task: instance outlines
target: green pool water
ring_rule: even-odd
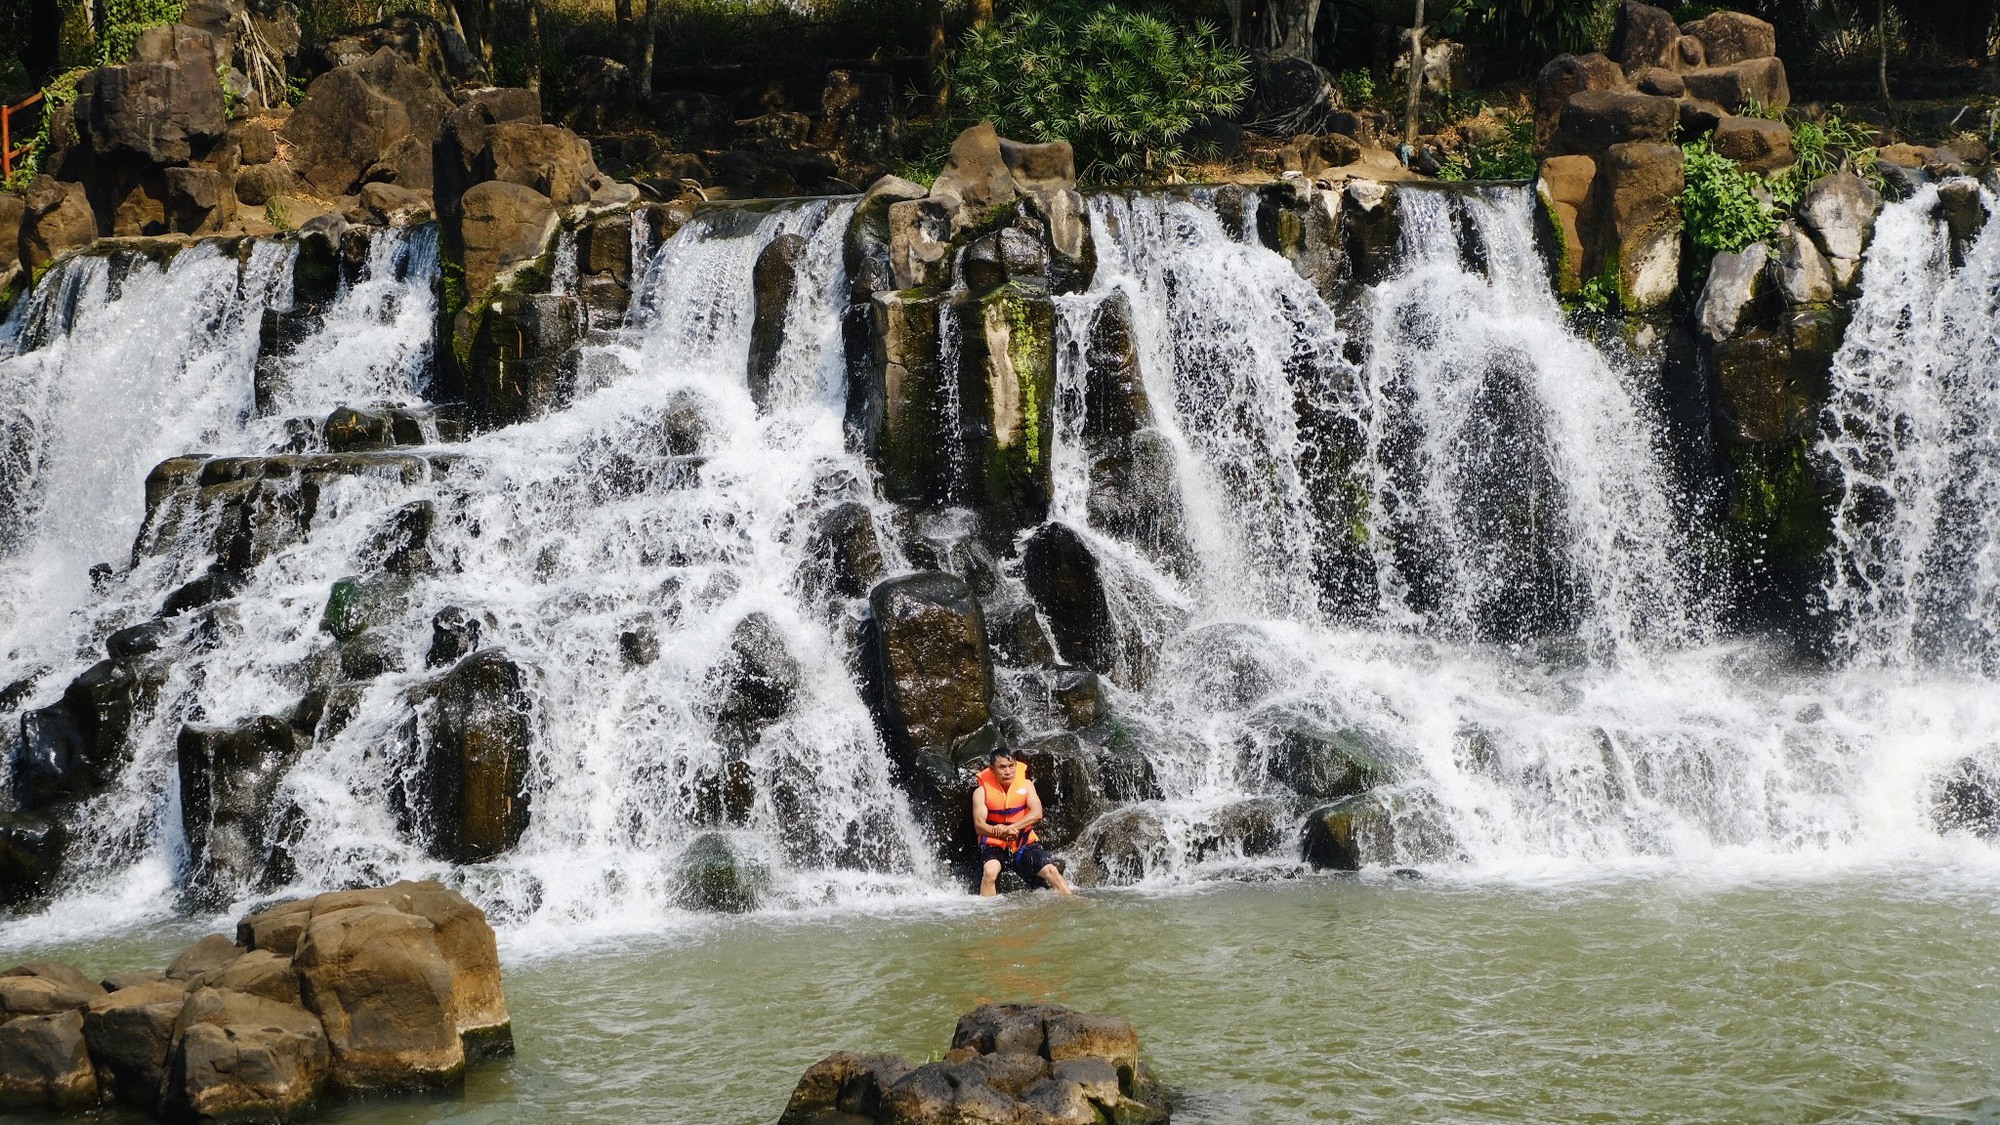
[[[457,1099],[344,1104],[322,1118],[334,1122],[640,1122],[769,1125],[803,1068],[834,1049],[893,1050],[921,1058],[945,1047],[956,1014],[984,1000],[1049,1000],[1132,1018],[1155,1070],[1181,1093],[1175,1121],[1187,1125],[1328,1121],[1441,1122],[2000,1121],[2000,891],[1988,878],[1880,871],[1748,884],[1670,875],[1546,887],[1330,877],[1096,895],[1073,903],[1038,894],[991,904],[931,902],[886,912],[730,919],[679,932],[552,950],[523,936],[509,941],[507,986],[519,1045],[515,1059],[477,1069]],[[161,963],[192,931],[169,927],[113,941],[46,950],[103,970]]]

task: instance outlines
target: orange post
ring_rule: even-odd
[[[16,105],[0,107],[0,180],[11,179],[13,172],[13,163],[16,158],[25,154],[29,145],[25,143],[17,147],[13,144],[11,121],[12,116],[41,102],[44,96],[38,91]]]

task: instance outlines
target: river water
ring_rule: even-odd
[[[2000,223],[1952,265],[1931,192],[1891,207],[1869,260],[1819,453],[1841,479],[1825,597],[1835,657],[1815,663],[1785,639],[1727,635],[1715,624],[1713,544],[1675,473],[1652,344],[1606,349],[1575,330],[1540,272],[1526,191],[1409,192],[1395,269],[1335,307],[1213,193],[1095,197],[1096,281],[1061,304],[1068,341],[1110,300],[1130,307],[1177,543],[1095,527],[1081,377],[1065,359],[1053,509],[1100,558],[1123,655],[1106,688],[1160,782],[1137,863],[1082,901],[974,902],[939,869],[890,772],[849,661],[860,602],[820,596],[800,577],[814,518],[859,501],[883,530],[890,571],[911,569],[887,531],[900,525],[843,432],[844,201],[710,210],[647,256],[626,325],[589,344],[577,401],[550,416],[451,445],[462,467],[412,487],[357,479],[330,490],[311,535],[257,569],[213,636],[176,633],[162,704],[135,726],[133,766],[78,813],[78,856],[48,911],[0,921],[0,959],[60,956],[101,972],[158,965],[229,918],[187,915],[173,735],[190,715],[220,724],[287,707],[303,690],[330,584],[366,568],[375,529],[413,498],[440,512],[430,548],[453,563],[415,585],[405,617],[381,626],[407,666],[368,683],[356,721],[320,739],[279,790],[303,815],[292,893],[401,877],[445,877],[488,910],[500,931],[520,1055],[472,1074],[462,1100],[337,1106],[328,1121],[770,1122],[802,1069],[833,1049],[938,1052],[956,1014],[982,1000],[1048,999],[1132,1017],[1188,1122],[2000,1120],[2000,927],[2000,852],[1937,814],[1945,783],[1999,772],[2000,441],[1991,423]],[[289,304],[289,247],[266,243],[239,260],[202,246],[165,265],[80,260],[52,272],[0,345],[0,685],[42,670],[23,705],[46,706],[103,645],[209,562],[199,535],[127,561],[148,466],[178,452],[265,453],[286,439],[285,418],[360,401],[422,403],[432,330],[433,233],[386,234],[287,365],[279,399],[255,410],[258,322]],[[397,825],[383,795],[408,781],[391,754],[437,611],[464,606],[533,670],[539,701],[532,822],[518,849],[489,863],[444,869]],[[799,664],[798,701],[747,753],[756,793],[730,844],[773,876],[758,911],[724,919],[685,909],[674,871],[705,823],[692,794],[728,753],[715,732],[717,669],[752,614]],[[1357,733],[1390,772],[1359,877],[1306,874],[1293,839],[1257,858],[1212,843],[1212,828],[1247,799],[1267,798],[1273,718]],[[744,382],[757,255],[783,233],[805,239],[783,348],[761,407]],[[640,667],[620,658],[621,631],[657,626],[661,657]],[[699,457],[661,447],[668,418],[698,418]],[[1346,434],[1354,460],[1328,474],[1313,425]],[[272,891],[224,887],[238,911]],[[1330,521],[1329,488],[1355,505]]]
[[[1163,893],[1105,891],[1071,903],[1040,894],[987,905],[958,900],[887,912],[745,917],[607,945],[507,950],[507,986],[519,1051],[513,1062],[474,1070],[462,1100],[344,1106],[323,1119],[346,1123],[634,1121],[769,1125],[801,1071],[833,1049],[893,1050],[920,1060],[946,1048],[955,1015],[985,1000],[1049,1000],[1131,1017],[1155,1069],[1180,1091],[1177,1124],[1236,1125],[1313,1121],[1422,1122],[1984,1122],[2000,1117],[1994,1074],[2000,1065],[1999,892],[1990,862],[1940,854],[1924,872],[1863,867],[1772,875],[1708,871],[1549,882],[1318,876],[1273,883],[1220,882]],[[36,948],[98,969],[159,963],[196,930],[116,943]]]

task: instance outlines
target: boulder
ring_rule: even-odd
[[[899,290],[931,286],[942,282],[949,266],[948,255],[952,238],[968,225],[965,209],[949,197],[930,196],[922,199],[893,201],[885,208],[890,270],[890,287]]]
[[[1747,170],[1768,175],[1784,170],[1795,162],[1791,129],[1782,122],[1753,117],[1732,116],[1718,122],[1713,132],[1712,144],[1716,152],[1733,160]]]
[[[395,226],[408,225],[429,218],[433,203],[428,193],[390,183],[371,183],[363,184],[359,192],[357,203],[365,218],[374,223]]]
[[[302,1003],[299,981],[290,958],[267,950],[255,950],[240,955],[221,967],[209,970],[192,979],[188,989],[207,988],[254,995],[283,1004],[296,1006]]]
[[[59,703],[21,714],[21,740],[15,768],[15,791],[24,811],[36,811],[63,799],[89,795],[112,783],[130,758],[127,735],[142,688],[132,668],[121,661],[105,660],[86,670],[69,685]]]
[[[218,933],[204,937],[179,955],[166,971],[166,978],[170,980],[188,981],[209,972],[224,968],[244,954],[245,950],[233,943],[230,938]]]
[[[1797,207],[1799,220],[1828,260],[1834,282],[1843,291],[1851,289],[1859,279],[1863,255],[1872,233],[1874,221],[1882,205],[1881,197],[1866,181],[1853,172],[1838,172],[1820,178],[1807,187]]]
[[[452,970],[452,1016],[470,1060],[512,1051],[511,1020],[504,997],[496,936],[484,913],[461,895],[436,882],[401,882],[386,889],[389,894],[398,895],[401,910],[424,917],[434,925],[437,946]]]
[[[178,1017],[164,1085],[164,1109],[173,1116],[210,1121],[285,1121],[311,1108],[325,1084],[330,1068],[328,1037],[314,1013],[258,995],[202,987],[191,992]]]
[[[567,404],[574,394],[579,367],[579,347],[586,329],[585,307],[578,297],[566,294],[509,292],[506,273],[497,276],[503,287],[458,315],[454,344],[461,342],[470,325],[470,363],[461,370],[468,419],[487,429],[538,418]],[[479,248],[481,235],[468,229],[466,278],[472,279],[476,261],[508,270],[512,253],[525,252],[534,237],[530,228],[518,228],[524,239],[515,250],[492,251]],[[469,228],[480,197],[488,187],[528,191],[515,185],[483,184],[467,195],[466,219]],[[505,229],[495,228],[487,233],[505,238]],[[555,228],[553,217],[545,228],[552,238]],[[532,264],[521,258],[523,270]]]
[[[99,1099],[98,1079],[84,1037],[84,1015],[71,1009],[57,1014],[21,1016],[0,1024],[0,1110],[77,1112],[89,1109]]]
[[[808,583],[842,597],[862,597],[886,573],[883,555],[871,508],[857,501],[849,501],[823,511],[814,520],[806,545]]]
[[[1551,150],[1563,110],[1572,96],[1581,92],[1614,90],[1623,84],[1623,69],[1614,61],[1601,54],[1574,55],[1562,54],[1546,64],[1538,74],[1533,93],[1535,116],[1535,151],[1540,154]]]
[[[1772,238],[1775,252],[1770,260],[1778,291],[1792,305],[1830,303],[1834,294],[1833,274],[1825,258],[1799,224],[1791,220],[1780,224]]]
[[[704,832],[691,842],[679,861],[675,900],[686,909],[727,913],[743,913],[754,909],[771,888],[771,873],[762,863],[740,852],[724,834]]]
[[[1094,749],[1072,734],[1062,734],[1020,747],[1017,753],[1044,804],[1044,817],[1036,831],[1048,849],[1061,849],[1074,840],[1106,809]]]
[[[91,1003],[84,1016],[84,1035],[106,1093],[123,1104],[148,1112],[157,1108],[180,1013],[189,995],[185,982],[160,980],[134,984],[103,996]]]
[[[62,183],[44,175],[31,182],[26,194],[27,212],[20,232],[19,245],[22,261],[29,270],[40,269],[59,257],[87,246],[98,237],[99,225],[82,184]]]
[[[67,966],[51,961],[15,967],[0,977],[0,1023],[24,1016],[50,1015],[68,1011],[81,1011],[106,994],[104,989]]]
[[[1689,97],[1714,103],[1731,112],[1740,111],[1752,105],[1768,110],[1780,110],[1788,107],[1790,94],[1783,61],[1775,58],[1760,58],[1723,66],[1712,65],[1684,71],[1681,76]]]
[[[1742,250],[1717,254],[1711,263],[1709,275],[1696,308],[1696,324],[1703,338],[1713,344],[1730,338],[1735,334],[1744,314],[1755,300],[1768,256],[1768,247],[1763,243],[1755,243]]]
[[[0,276],[13,276],[21,258],[20,242],[22,229],[28,218],[27,206],[20,196],[10,193],[0,193]],[[11,281],[0,285],[0,300],[4,297],[11,285]]]
[[[337,1087],[354,1093],[443,1087],[459,1080],[467,1055],[456,1025],[453,971],[438,947],[436,926],[425,918],[382,905],[363,905],[316,912],[303,931],[294,960],[306,1006],[319,1017],[332,1053],[331,1082]]]
[[[842,1114],[864,1121],[874,1121],[881,1113],[886,1092],[915,1067],[907,1059],[894,1055],[861,1056],[841,1050],[808,1068],[797,1084],[777,1125],[830,1125],[841,1120],[831,1115]]]
[[[238,922],[237,943],[249,951],[264,951],[288,958],[294,956],[299,941],[312,915],[312,900],[298,900],[281,904],[247,915]]]
[[[320,57],[315,70],[350,65],[366,60],[382,49],[392,50],[415,67],[432,76],[444,88],[459,84],[485,86],[489,80],[478,55],[469,48],[462,35],[450,24],[417,12],[401,12],[377,23],[347,30],[326,40],[317,50]]]
[[[412,691],[412,703],[419,717],[417,743],[422,795],[414,812],[416,828],[431,855],[451,862],[472,863],[490,859],[515,846],[530,820],[531,794],[527,786],[534,738],[533,708],[526,671],[502,649],[486,649],[468,656],[438,678]]]
[[[1326,801],[1353,795],[1376,785],[1386,774],[1384,749],[1376,739],[1363,730],[1330,726],[1305,713],[1276,707],[1251,717],[1252,745],[1270,776],[1308,799]]]
[[[975,215],[981,215],[1014,201],[1018,193],[1013,176],[1002,150],[1001,138],[991,124],[983,122],[964,131],[954,140],[942,170],[930,189],[932,199],[949,198]]]
[[[1712,355],[1717,379],[1718,405],[1726,424],[1724,431],[1735,443],[1779,442],[1802,436],[1810,430],[1814,409],[1812,397],[1795,383],[1791,347],[1787,336],[1763,328],[1739,329],[1737,335],[1715,346]]]
[[[1678,202],[1686,180],[1680,147],[1669,143],[1637,142],[1613,145],[1607,150],[1603,164],[1609,226],[1618,268],[1621,304],[1629,313],[1650,310],[1670,300],[1678,288],[1682,225]]]
[[[1301,858],[1316,870],[1356,871],[1360,869],[1362,860],[1361,849],[1357,839],[1357,818],[1364,816],[1371,806],[1366,797],[1351,797],[1316,807],[1307,814],[1301,836]]]
[[[183,24],[148,27],[137,36],[132,60],[127,65],[102,67],[83,75],[77,82],[76,122],[94,152],[104,157],[124,153],[153,165],[186,162],[226,132],[227,118],[215,40],[209,33]]]
[[[956,750],[987,728],[992,716],[993,689],[991,660],[985,640],[982,609],[963,580],[944,573],[925,572],[887,580],[870,591],[873,671],[879,691],[879,719],[892,754],[906,760],[924,755],[951,761]]]
[[[1118,641],[1095,553],[1072,528],[1062,523],[1049,523],[1030,536],[1022,552],[1023,579],[1051,628],[1059,654],[1067,663],[1078,664],[1106,675],[1122,669]]]
[[[1679,98],[1686,94],[1686,86],[1684,80],[1674,71],[1656,67],[1641,72],[1633,83],[1639,92],[1652,95]]]
[[[460,228],[463,246],[462,264],[467,295],[480,294],[524,263],[534,262],[547,252],[559,226],[559,212],[549,198],[529,186],[502,181],[487,181],[469,188],[460,199]]]
[[[720,686],[715,728],[716,740],[729,750],[746,753],[760,741],[764,730],[789,712],[797,697],[804,673],[774,621],[765,613],[753,613],[741,620],[732,632],[728,652],[712,674]]]
[[[247,167],[261,165],[276,160],[278,155],[277,135],[262,121],[248,121],[235,126],[232,131],[237,141],[240,166]]]
[[[433,668],[451,665],[478,648],[482,625],[478,618],[459,607],[449,606],[434,616],[432,624],[432,639],[426,655],[426,666]]]
[[[485,145],[475,159],[474,173],[479,179],[518,184],[532,189],[561,207],[587,202],[600,176],[590,154],[589,143],[562,126],[517,122],[496,123],[485,133]]]
[[[1619,10],[1608,52],[1609,56],[1618,62],[1627,75],[1637,75],[1650,68],[1671,68],[1676,61],[1676,41],[1682,34],[1669,11],[1633,0],[1625,0]]]
[[[264,873],[274,838],[278,810],[274,807],[278,786],[309,740],[282,717],[262,716],[231,727],[182,726],[176,745],[182,823],[190,858],[189,889],[217,904],[234,898]]]
[[[1752,60],[1770,58],[1776,54],[1776,34],[1772,24],[1745,13],[1733,11],[1717,11],[1703,18],[1680,25],[1681,33],[1701,43],[1705,60],[1708,66],[1721,66]]]
[[[17,904],[48,893],[53,887],[69,844],[69,830],[58,810],[52,809],[41,813],[0,812],[0,903]]]
[[[778,370],[787,334],[787,316],[797,287],[799,263],[807,248],[806,240],[797,233],[788,232],[773,238],[758,255],[752,271],[753,313],[746,380],[753,400],[760,409],[770,409],[772,392],[771,380]]]
[[[303,102],[290,115],[280,132],[293,148],[292,163],[316,192],[330,199],[355,191],[366,173],[406,139],[425,149],[437,138],[442,121],[454,107],[434,77],[405,60],[396,50],[386,46],[364,59],[329,71],[310,82]],[[412,189],[430,189],[431,181],[411,182],[399,176],[399,186]]]
[[[1678,122],[1679,108],[1674,99],[1618,90],[1588,90],[1572,95],[1562,108],[1559,123],[1551,142],[1554,151],[1563,154],[1598,154],[1617,144],[1670,141]]]

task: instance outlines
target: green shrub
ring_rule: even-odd
[[[1737,251],[1770,235],[1776,229],[1777,213],[1757,194],[1762,178],[1755,173],[1743,170],[1732,160],[1713,151],[1706,137],[1683,146],[1686,179],[1680,205],[1686,232],[1697,251],[1696,276],[1704,275],[1715,254]]]
[[[105,0],[103,25],[98,45],[97,61],[99,65],[117,65],[129,59],[139,33],[148,28],[178,22],[184,7],[182,0]]]
[[[1184,27],[1152,12],[1079,0],[1022,0],[1002,19],[968,33],[946,67],[952,102],[943,133],[979,119],[989,120],[1005,135],[1038,142],[1065,140],[1075,146],[1080,172],[1095,179],[1124,180],[1183,164],[1192,156],[1183,147],[1183,135],[1208,116],[1233,109],[1249,92],[1248,65],[1242,56],[1222,43],[1210,23]]]
[[[1373,102],[1377,95],[1377,88],[1373,76],[1368,70],[1344,70],[1337,76],[1336,85],[1344,106],[1361,107]]]

